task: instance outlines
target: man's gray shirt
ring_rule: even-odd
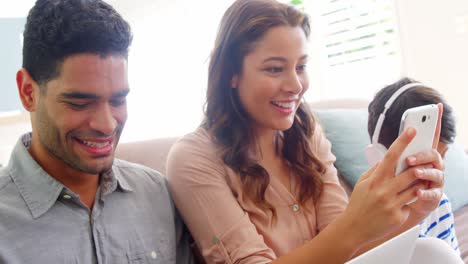
[[[106,174],[101,176],[101,182],[92,211],[80,202],[79,197],[46,173],[32,158],[27,150],[30,135],[26,134],[15,146],[9,164],[0,170],[0,263],[104,263],[108,264],[129,263],[191,263],[192,259],[186,234],[172,202],[164,179],[155,171],[145,167],[119,160],[115,160],[111,170]]]

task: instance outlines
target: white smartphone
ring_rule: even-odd
[[[438,119],[438,108],[436,104],[431,104],[418,107],[407,109],[402,116],[399,134],[400,134],[406,129],[410,127],[415,128],[417,132],[416,135],[410,143],[405,149],[398,161],[397,166],[395,171],[395,175],[398,175],[409,167],[406,162],[407,157],[422,151],[432,148],[434,138]]]

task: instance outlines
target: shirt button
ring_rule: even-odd
[[[67,194],[66,194],[62,196],[64,197],[62,198],[67,199],[71,199],[71,196]]]
[[[294,212],[298,212],[299,210],[299,205],[298,204],[294,204],[292,207],[292,209]]]
[[[151,257],[152,259],[156,259],[157,257],[157,253],[154,251],[151,252]]]
[[[214,244],[218,244],[220,241],[218,237],[214,236],[213,235],[212,242]]]

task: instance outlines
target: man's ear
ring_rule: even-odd
[[[26,69],[23,68],[17,71],[16,77],[16,81],[19,94],[22,104],[25,109],[30,112],[35,112],[36,101],[38,100],[39,91],[39,87]]]
[[[230,83],[231,88],[237,88],[238,86],[238,78],[239,78],[237,74],[236,74],[232,77],[231,81],[231,85]]]

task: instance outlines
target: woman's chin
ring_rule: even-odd
[[[291,128],[293,124],[293,122],[282,122],[281,124],[277,124],[276,129],[276,130],[283,131],[289,130]]]

